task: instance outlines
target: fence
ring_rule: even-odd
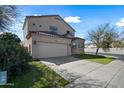
[[[121,48],[111,48],[104,50],[101,48],[99,49],[99,53],[106,53],[119,54],[124,54],[124,47],[123,49]],[[96,52],[96,48],[85,48],[85,52]]]

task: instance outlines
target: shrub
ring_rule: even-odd
[[[21,73],[25,68],[26,70],[27,62],[28,62],[32,59],[31,58],[29,54],[26,49],[22,46],[20,44],[21,40],[19,39],[17,35],[10,33],[3,33],[5,34],[1,34],[0,37],[0,70],[4,70],[2,71],[6,70],[8,71],[8,75],[11,76],[17,75]]]

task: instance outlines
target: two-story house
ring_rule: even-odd
[[[27,47],[28,50],[30,54],[33,58],[42,58],[53,57],[62,56],[66,56],[74,54],[79,54],[84,52],[84,39],[76,37],[74,37],[75,35],[75,30],[67,23],[58,15],[45,15],[41,16],[26,16],[25,21],[23,26],[24,36],[24,46]]]

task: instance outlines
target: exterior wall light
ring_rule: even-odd
[[[36,39],[34,42],[34,45],[36,45]]]

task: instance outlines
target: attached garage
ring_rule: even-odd
[[[33,34],[31,40],[31,53],[30,53],[33,58],[46,58],[53,57],[66,56],[71,55],[71,48],[70,43],[71,45],[71,39],[65,38],[58,36],[53,36],[47,35],[47,36],[40,34]]]
[[[60,44],[52,43],[48,43],[38,42],[37,45],[37,49],[36,47],[38,58],[43,58],[52,57],[63,56],[67,56],[68,54],[68,48],[67,44]]]

